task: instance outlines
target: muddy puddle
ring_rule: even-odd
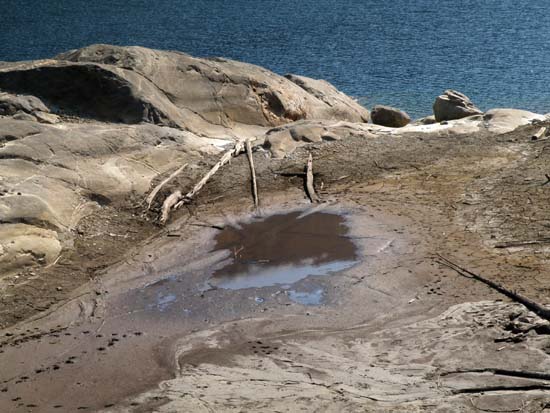
[[[238,299],[238,290],[247,290],[255,304],[261,304],[275,293],[284,293],[291,301],[305,305],[320,305],[326,293],[320,284],[320,276],[325,276],[345,270],[355,265],[359,261],[356,245],[348,234],[349,230],[344,217],[336,213],[318,212],[307,214],[300,210],[288,213],[272,215],[228,226],[214,236],[213,248],[207,255],[215,258],[216,262],[212,267],[197,271],[184,271],[170,275],[136,290],[129,291],[121,302],[120,312],[139,311],[154,317],[191,317],[195,314],[203,314],[204,295],[210,296],[214,290],[220,295],[220,299],[233,301]],[[268,291],[264,288],[275,287]]]
[[[275,286],[289,286],[309,276],[321,276],[344,270],[356,264],[357,260],[356,246],[347,234],[349,230],[342,216],[334,213],[318,212],[307,214],[298,211],[285,214],[274,215],[235,227],[227,227],[216,236],[216,249],[229,251],[231,262],[215,272],[208,282],[211,287],[234,290]],[[309,301],[313,302],[317,301],[313,296]],[[296,297],[303,297],[297,292]],[[315,297],[322,295],[316,292]]]
[[[3,383],[0,394],[0,411],[91,411],[120,403],[124,397],[153,387],[174,375],[175,357],[180,341],[191,333],[211,329],[216,325],[259,317],[277,321],[282,328],[291,328],[297,315],[307,317],[308,322],[325,323],[325,313],[337,317],[334,308],[343,304],[334,287],[348,282],[366,257],[369,261],[369,269],[361,270],[361,277],[376,269],[376,260],[391,260],[401,246],[395,239],[395,233],[370,216],[347,216],[339,212],[292,212],[257,218],[210,233],[202,233],[180,244],[178,239],[164,249],[178,259],[161,271],[148,263],[131,279],[122,271],[117,281],[104,288],[102,293],[72,304],[51,315],[47,331],[42,320],[32,327],[40,326],[35,339],[29,339],[21,332],[5,338],[6,343],[0,349]],[[378,292],[369,287],[375,304]]]

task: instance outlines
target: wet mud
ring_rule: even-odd
[[[367,217],[358,217],[339,208],[330,208],[321,212],[305,210],[284,211],[276,209],[262,217],[238,216],[221,231],[196,227],[192,236],[185,242],[172,237],[163,242],[152,259],[144,251],[143,260],[151,260],[150,266],[143,267],[128,278],[132,266],[122,265],[119,277],[115,274],[109,284],[97,284],[93,296],[77,300],[40,321],[27,323],[24,331],[16,330],[3,338],[0,350],[4,391],[0,395],[0,408],[4,411],[93,411],[120,407],[120,401],[132,394],[148,389],[160,382],[177,376],[179,341],[188,335],[214,325],[258,316],[289,317],[297,312],[307,317],[311,308],[328,308],[336,304],[335,288],[348,279],[344,273],[360,265],[362,257],[386,250],[385,246],[396,237],[383,224]]]
[[[277,285],[289,286],[296,282],[309,276],[320,276],[344,270],[357,263],[356,246],[348,236],[348,229],[342,216],[332,213],[317,212],[305,214],[299,210],[291,213],[274,215],[248,223],[227,227],[216,236],[216,250],[229,251],[231,263],[216,271],[207,283],[214,287],[228,289],[256,288]]]

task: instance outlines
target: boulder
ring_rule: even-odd
[[[3,274],[11,270],[15,270],[23,266],[40,264],[41,265],[52,263],[58,256],[61,251],[61,244],[55,231],[44,229],[29,225],[17,223],[18,224],[5,224],[0,226],[0,273]]]
[[[405,112],[395,108],[381,105],[377,105],[372,109],[371,114],[371,119],[374,124],[390,127],[398,128],[403,127],[410,123],[410,119],[409,115]]]
[[[9,116],[15,115],[16,113],[21,112],[31,114],[36,111],[49,112],[49,110],[40,99],[34,96],[24,95],[17,95],[6,93],[0,93],[0,115]]]
[[[320,80],[292,74],[287,74],[285,77],[321,101],[327,104],[331,108],[327,111],[332,114],[327,119],[331,118],[345,120],[351,122],[368,122],[370,115],[368,110],[353,99],[338,90],[328,82],[324,80]]]
[[[93,64],[60,62],[56,60],[18,64],[0,70],[0,88],[17,93],[27,93],[38,96],[57,108],[58,112],[79,115],[106,121],[133,123],[147,122],[170,126],[183,126],[183,121],[178,117],[179,113],[162,93],[152,84],[130,70],[118,70],[112,67]]]
[[[291,80],[254,65],[218,58],[195,58],[184,53],[152,50],[140,47],[122,47],[106,45],[95,45],[58,55],[53,59],[29,62],[7,63],[0,66],[0,89],[15,93],[24,93],[37,96],[56,107],[56,112],[78,115],[99,120],[132,124],[144,122],[190,130],[198,134],[215,135],[236,135],[233,130],[242,126],[272,127],[302,119],[329,119],[361,122],[368,118],[368,111],[326,82],[304,78]]]
[[[441,95],[437,97],[433,105],[433,109],[436,121],[438,122],[459,119],[474,115],[482,114],[483,112],[474,105],[467,96],[459,92],[452,90],[447,90]]]

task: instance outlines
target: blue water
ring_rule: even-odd
[[[22,60],[48,57],[60,52],[94,43],[147,46],[152,48],[181,50],[197,56],[223,56],[261,65],[282,74],[290,72],[328,80],[346,93],[359,98],[367,106],[378,103],[398,106],[417,116],[429,114],[434,97],[447,88],[455,88],[467,94],[483,109],[500,106],[523,108],[543,113],[550,112],[550,1],[542,0],[394,0],[389,2],[377,0],[255,0],[117,0],[101,1],[79,0],[0,0],[0,60]]]

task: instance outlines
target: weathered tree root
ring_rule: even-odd
[[[311,201],[312,202],[316,203],[320,202],[320,199],[316,193],[314,188],[313,177],[313,161],[311,153],[310,152],[308,159],[306,169],[306,185],[307,193]]]
[[[537,303],[494,282],[470,271],[447,259],[438,254],[438,262],[443,265],[453,270],[459,274],[467,278],[473,278],[485,284],[504,295],[517,302],[525,306],[526,308],[535,313],[540,317],[550,321],[550,309],[547,308]]]
[[[163,204],[160,223],[164,225],[168,219],[172,209],[178,209],[186,203],[190,202],[193,198],[202,188],[213,175],[224,165],[229,162],[232,157],[236,156],[244,150],[245,141],[244,139],[236,142],[232,148],[224,153],[220,159],[200,181],[186,195],[182,195],[181,190],[174,191],[171,195],[167,197]]]

